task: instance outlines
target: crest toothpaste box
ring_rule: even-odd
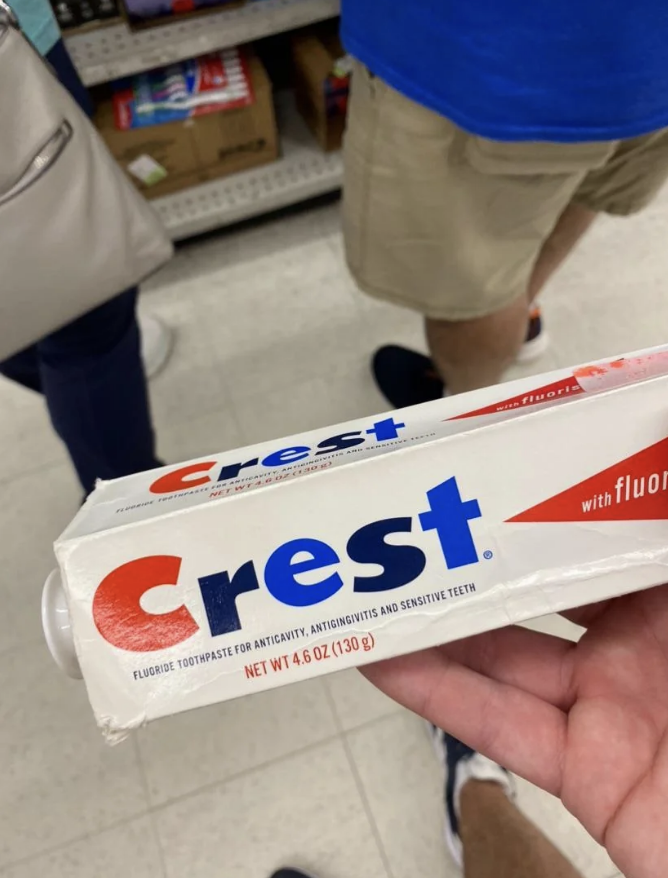
[[[57,660],[72,673],[82,672],[97,722],[109,740],[119,740],[132,729],[160,717],[426,647],[665,582],[668,559],[668,347],[534,377],[451,398],[104,483],[99,486],[55,545],[60,570],[51,575],[43,596],[43,619],[48,642]]]

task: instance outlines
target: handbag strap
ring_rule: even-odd
[[[37,49],[33,43],[24,31],[16,14],[6,0],[0,0],[0,25],[4,24],[16,31],[35,54],[43,65],[47,68],[56,81],[59,81],[59,77],[49,62]]]
[[[0,18],[4,19],[9,25],[20,32],[21,28],[18,18],[12,9],[5,0],[0,0]]]

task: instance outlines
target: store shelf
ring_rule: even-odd
[[[135,32],[131,31],[124,23],[66,37],[67,46],[85,84],[89,86],[219,49],[251,41],[300,27],[335,16],[339,13],[340,0],[252,0],[244,6],[201,15]]]
[[[151,201],[173,240],[178,240],[276,210],[338,189],[342,186],[343,172],[342,159],[340,153],[324,153],[315,141],[297,113],[292,98],[282,94],[278,101],[279,126],[281,130],[282,156],[278,161]]]

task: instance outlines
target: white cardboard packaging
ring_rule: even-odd
[[[500,385],[476,392],[101,484],[55,545],[66,601],[46,601],[43,614],[47,640],[62,664],[62,637],[70,632],[97,722],[110,742],[153,719],[418,649],[662,583],[668,578],[668,347]]]

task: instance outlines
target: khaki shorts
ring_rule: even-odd
[[[564,209],[573,201],[595,210],[623,216],[638,211],[651,201],[668,175],[668,129],[626,141],[571,143],[493,141],[466,133],[446,118],[402,96],[358,64],[354,74],[345,149],[344,224],[347,260],[358,285],[368,294],[415,310],[434,319],[465,320],[493,313],[526,293],[532,268],[541,248]]]

